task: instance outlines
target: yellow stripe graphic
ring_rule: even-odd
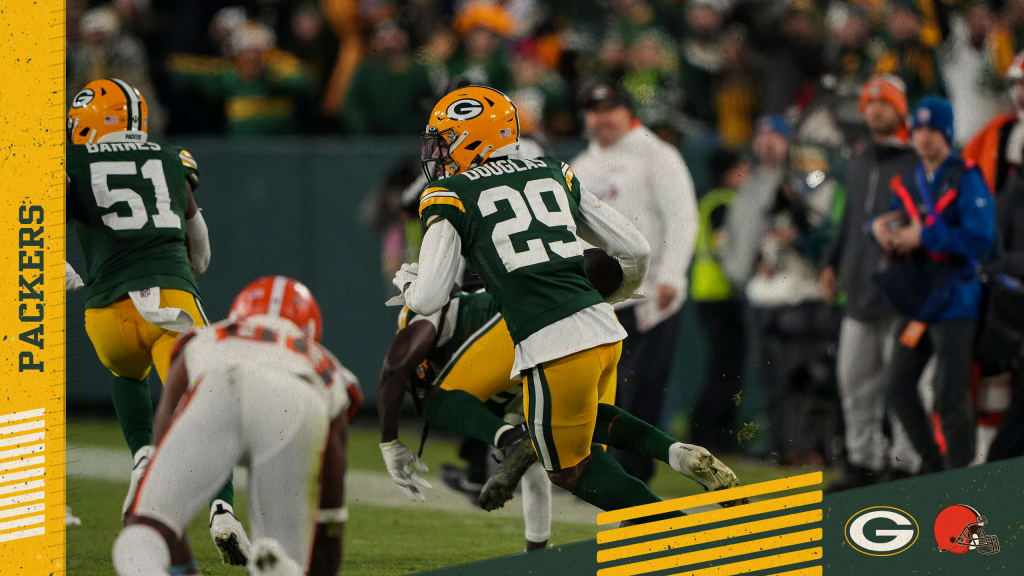
[[[462,202],[458,198],[444,197],[435,197],[422,202],[419,207],[420,216],[422,217],[423,211],[428,207],[434,205],[448,205],[453,206],[464,213],[466,211]]]
[[[602,544],[701,525],[793,508],[822,502],[822,491],[816,491],[803,493],[704,512],[697,513],[685,516],[602,531],[597,534],[597,543]]]
[[[822,547],[816,547],[804,550],[800,550],[763,558],[749,560],[692,571],[678,573],[672,576],[722,576],[729,576],[794,564],[822,559]],[[808,572],[808,574],[821,574],[820,565],[817,572]]]
[[[822,472],[817,472],[726,489],[703,493],[691,496],[601,513],[597,515],[597,524],[601,525],[629,520],[712,504],[815,485],[822,483]]]
[[[597,576],[630,576],[696,564],[726,558],[818,541],[822,539],[822,528],[806,530],[774,536],[692,552],[597,570]],[[771,562],[783,555],[775,555],[753,560],[755,561]],[[760,566],[760,569],[771,568],[782,564]]]
[[[723,540],[782,529],[821,521],[823,516],[821,508],[802,512],[709,530],[691,533],[598,551],[597,562],[603,562],[676,549]]]

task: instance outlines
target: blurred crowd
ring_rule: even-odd
[[[519,106],[522,132],[536,148],[585,135],[590,147],[571,164],[596,194],[639,222],[656,221],[657,205],[626,194],[678,195],[688,240],[665,240],[669,226],[645,228],[652,245],[668,245],[665,269],[684,270],[687,278],[651,284],[652,311],[624,312],[633,342],[655,342],[630,364],[654,388],[633,394],[620,380],[621,397],[646,404],[629,408],[653,422],[664,417],[664,393],[678,315],[684,301],[696,308],[708,362],[689,421],[691,442],[732,451],[753,431],[737,420],[746,366],[756,366],[764,397],[768,452],[788,464],[845,463],[847,486],[1024,453],[1024,377],[1021,358],[1024,300],[1024,52],[1024,0],[175,0],[71,1],[70,90],[98,76],[115,76],[138,86],[149,101],[152,133],[250,135],[287,134],[416,135],[437,97],[461,83],[487,84],[507,93]],[[384,277],[418,252],[419,224],[402,206],[423,187],[417,164],[398,167],[369,206],[368,216],[383,235]],[[648,148],[666,163],[639,171],[606,169],[614,160]],[[645,173],[664,173],[671,164],[672,182],[642,181]],[[630,472],[643,477],[644,463],[633,463]]]
[[[434,98],[459,79],[490,85],[512,95],[524,113],[524,130],[559,137],[579,134],[582,126],[575,94],[593,80],[621,84],[632,99],[639,119],[669,141],[710,137],[731,148],[750,144],[755,119],[762,114],[784,114],[792,118],[826,102],[840,123],[859,124],[855,106],[859,85],[872,73],[894,73],[905,81],[910,102],[926,94],[948,94],[958,112],[959,144],[1002,107],[1000,81],[1024,37],[1024,1],[930,0],[506,0],[72,0],[70,83],[73,91],[95,76],[113,75],[139,86],[150,100],[155,129],[176,133],[278,134],[287,133],[405,134],[418,129]]]

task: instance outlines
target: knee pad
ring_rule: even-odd
[[[248,565],[249,575],[258,576],[304,576],[305,570],[293,559],[289,557],[276,540],[268,538],[262,538],[252,543]]]
[[[113,550],[113,561],[116,572],[120,576],[144,576],[169,575],[170,551],[162,535],[154,528],[141,524],[133,524],[124,528],[116,539]]]

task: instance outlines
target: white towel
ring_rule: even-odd
[[[147,321],[163,329],[176,332],[186,332],[194,326],[194,320],[188,312],[178,308],[160,307],[160,287],[153,287],[128,293],[141,316]]]

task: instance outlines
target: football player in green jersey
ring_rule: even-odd
[[[521,476],[527,551],[545,547],[550,533],[550,483],[536,464],[536,454],[522,429],[509,424],[522,422],[521,383],[509,380],[514,358],[514,344],[493,298],[483,290],[475,292],[456,292],[440,312],[424,317],[404,307],[399,315],[398,330],[386,357],[379,381],[378,407],[382,437],[381,447],[389,473],[410,499],[422,501],[430,484],[416,473],[426,471],[420,459],[398,439],[399,414],[406,384],[415,398],[424,397],[423,410],[429,424],[475,438],[499,449],[503,454],[503,466],[511,476],[507,483],[513,487]],[[600,396],[593,443],[617,446],[650,458],[662,459],[678,472],[711,490],[735,485],[735,475],[716,459],[712,467],[692,466],[705,451],[697,446],[683,445],[667,434],[615,406],[613,384]],[[621,280],[616,261],[597,249],[586,250],[587,273],[603,296],[612,294]],[[679,443],[690,460],[671,461],[668,456]],[[480,503],[493,509],[498,503]]]
[[[199,182],[198,165],[188,150],[148,141],[146,101],[136,88],[114,77],[91,81],[74,97],[68,115],[69,146],[68,151],[68,212],[86,262],[86,331],[102,364],[114,375],[112,394],[115,409],[135,463],[126,508],[140,479],[139,466],[150,457],[153,420],[152,401],[146,379],[154,366],[162,382],[166,377],[177,335],[207,323],[195,277],[209,266],[210,252],[207,227],[192,195]],[[233,492],[230,480],[211,505],[210,533],[227,563],[245,565],[249,540],[232,511]]]
[[[632,298],[646,271],[649,248],[645,239],[629,222],[584,190],[569,166],[552,158],[515,159],[519,130],[516,106],[502,93],[487,87],[470,86],[448,93],[434,108],[423,136],[422,160],[430,184],[420,197],[420,215],[426,229],[418,263],[404,265],[393,280],[408,308],[422,315],[435,314],[447,301],[463,256],[497,303],[507,325],[515,349],[511,376],[522,380],[527,425],[533,445],[552,482],[605,511],[660,501],[645,484],[625,473],[603,450],[591,451],[600,397],[613,383],[624,332],[608,303]],[[581,239],[601,248],[618,260],[624,276],[620,287],[607,299],[601,297],[586,274]],[[481,502],[499,507],[514,488],[513,477],[500,469],[483,488]],[[668,461],[691,459],[683,445],[671,445]],[[694,462],[711,469],[715,459],[704,450]]]

